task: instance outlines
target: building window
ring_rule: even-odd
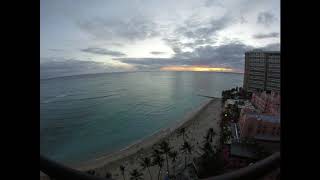
[[[262,133],[265,134],[266,128],[266,126],[263,126],[263,128]]]
[[[248,128],[248,134],[252,134],[251,133],[253,129],[250,125]]]
[[[276,133],[276,127],[273,127],[272,135],[275,135]]]

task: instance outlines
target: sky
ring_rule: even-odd
[[[208,71],[243,72],[244,66],[244,52],[257,49],[266,50],[280,50],[280,0],[274,0],[160,0],[47,0],[40,0],[40,70],[41,78],[46,78],[79,74],[110,72],[153,71]]]

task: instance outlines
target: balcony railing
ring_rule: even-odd
[[[266,175],[280,167],[280,152],[277,152],[266,158],[247,167],[242,168],[228,173],[216,176],[203,179],[204,180],[231,180],[229,179],[235,180],[239,180],[256,179],[260,178]]]
[[[280,167],[280,152],[277,152],[266,158],[247,167],[236,170],[232,172],[216,176],[203,179],[204,180],[228,180],[232,179],[236,180],[249,179],[256,179],[264,176]],[[68,167],[48,159],[40,155],[40,170],[52,178],[59,180],[69,180],[73,179],[82,180],[105,180],[108,178],[104,178],[91,175],[85,173]]]
[[[104,178],[96,176],[90,175],[86,173],[73,169],[58,163],[58,162],[53,161],[41,155],[40,156],[40,170],[51,178],[53,178],[57,180],[109,180],[106,178]]]

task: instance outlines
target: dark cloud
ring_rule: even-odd
[[[94,54],[103,55],[108,55],[118,57],[127,55],[123,53],[118,51],[113,51],[102,48],[87,48],[85,49],[81,49],[82,52],[90,53]]]
[[[209,45],[196,48],[193,52],[181,52],[175,55],[171,58],[117,58],[116,60],[120,61],[124,63],[135,65],[140,71],[140,67],[144,69],[158,69],[164,66],[170,66],[193,65],[199,65],[212,66],[232,68],[239,71],[243,71],[244,65],[244,56],[246,51],[255,50],[257,49],[255,47],[246,45],[240,42],[235,41],[228,44],[217,46],[213,46]],[[280,46],[279,42],[274,44],[270,44],[264,47],[260,48],[261,50],[272,51],[280,51]]]
[[[223,7],[222,3],[218,0],[206,0],[205,2],[205,6],[208,7],[215,6],[219,6]]]
[[[272,33],[262,34],[255,34],[253,37],[257,39],[273,38],[278,38],[279,37],[279,33],[275,32],[270,32]]]
[[[268,12],[262,12],[258,14],[257,21],[258,24],[262,24],[266,26],[268,26],[272,24],[273,22],[277,20],[277,18],[272,13]]]
[[[96,73],[109,72],[113,70],[113,69],[107,66],[106,66],[102,63],[91,61],[84,61],[72,59],[62,59],[56,60],[49,58],[45,58],[47,59],[40,63],[40,78],[43,79],[58,77],[75,75],[82,74],[89,74]]]
[[[270,44],[262,48],[262,50],[269,51],[280,51],[281,48],[280,43],[274,43]]]
[[[181,64],[181,61],[179,59],[171,58],[118,58],[115,60],[118,60],[124,63],[138,65],[156,66],[161,66],[170,65]]]
[[[246,18],[242,16],[240,18],[240,23],[243,24],[244,24],[248,22]]]
[[[77,24],[80,29],[90,34],[99,39],[109,40],[116,39],[130,40],[132,41],[137,40],[141,40],[145,39],[159,35],[159,34],[156,30],[156,24],[148,19],[141,17],[134,17],[126,20],[122,19],[112,19],[96,18],[85,21],[78,22]]]
[[[188,19],[184,23],[184,25],[177,27],[174,31],[172,36],[171,37],[163,38],[163,39],[171,48],[176,54],[181,54],[183,48],[189,48],[194,49],[200,46],[210,45],[215,43],[217,37],[215,36],[218,31],[222,30],[227,27],[233,22],[232,18],[226,15],[218,19],[214,19],[210,21],[210,22],[206,24],[198,21],[200,20],[193,18]],[[181,39],[185,39],[186,38],[190,40],[190,42],[184,43],[181,42]]]
[[[111,43],[111,45],[122,47],[123,45],[124,44],[118,43]]]
[[[185,22],[185,26],[180,27],[175,30],[175,33],[179,35],[183,35],[185,37],[192,39],[210,39],[212,35],[213,35],[217,32],[225,28],[232,23],[233,19],[231,17],[227,16],[223,16],[223,17],[219,19],[215,19],[211,20],[209,24],[205,24],[205,26],[203,27],[204,24],[198,24],[200,23],[192,19],[190,19]]]
[[[154,51],[150,52],[150,53],[154,55],[158,55],[165,54],[165,52]]]
[[[183,65],[204,65],[211,66],[226,67],[238,69],[243,69],[244,61],[244,53],[249,50],[253,50],[253,47],[243,44],[239,42],[231,42],[233,43],[217,46],[210,46],[210,45],[198,47],[192,52],[181,52],[177,54],[171,58],[116,58],[120,61],[128,64],[132,64],[140,66],[152,68],[159,68],[164,66]]]
[[[217,46],[210,46],[210,45],[197,48],[193,53],[197,58],[194,58],[197,60],[193,61],[193,64],[208,65],[224,66],[228,67],[237,68],[241,68],[243,64],[242,63],[244,59],[244,55],[245,51],[247,51],[253,48],[254,47],[248,46],[239,42],[233,42],[228,44]]]
[[[48,49],[51,51],[57,52],[61,52],[65,50],[61,49]]]
[[[175,38],[163,38],[164,41],[170,46],[173,51],[177,54],[182,52],[181,48],[183,47],[183,43],[180,42],[179,39]]]

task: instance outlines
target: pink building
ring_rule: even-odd
[[[248,113],[243,113],[239,120],[240,133],[240,137],[242,138],[247,137],[264,137],[275,138],[280,137],[280,117],[278,116],[262,114],[257,113],[253,112],[246,112]]]
[[[256,92],[252,94],[251,103],[262,113],[274,115],[279,115],[280,113],[280,94],[274,92],[268,93],[266,93],[265,91],[261,93],[260,92]]]

